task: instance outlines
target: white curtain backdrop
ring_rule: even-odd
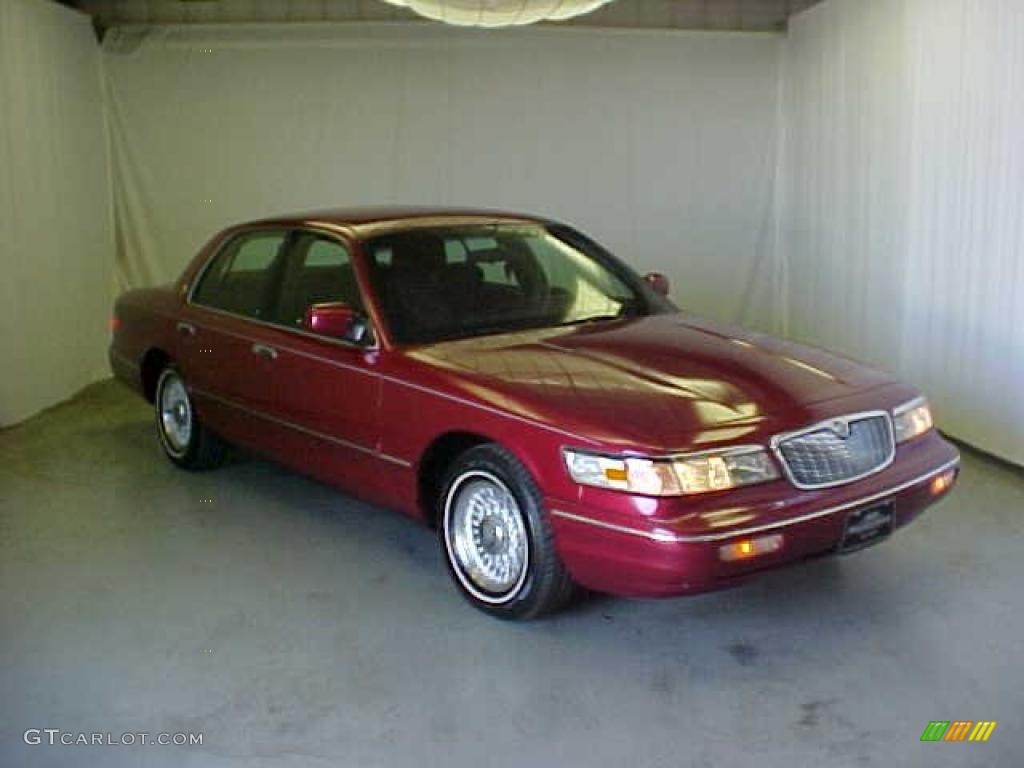
[[[761,325],[769,322],[771,269],[778,35],[611,31],[535,28],[486,33],[445,27],[320,24],[112,30],[104,44],[112,137],[119,239],[118,280],[125,287],[171,280],[211,233],[228,224],[258,216],[317,207],[388,203],[467,205],[517,209],[560,217],[581,227],[641,269],[666,271],[681,304],[709,315]]]
[[[793,18],[783,54],[782,144],[780,158],[778,267],[783,277],[778,327],[787,334],[878,363],[923,386],[936,406],[939,424],[953,434],[1013,462],[1024,464],[1024,163],[1024,4],[1018,0],[829,0]]]
[[[209,234],[237,220],[306,208],[377,203],[476,205],[532,211],[563,218],[591,233],[641,269],[665,271],[680,305],[709,316],[764,327],[880,365],[923,387],[936,406],[940,427],[997,455],[1024,465],[1024,460],[1024,165],[1024,4],[1016,0],[827,0],[792,19],[788,36],[531,28],[493,33],[435,27],[367,24],[255,25],[111,29],[102,58],[111,152],[107,162],[96,47],[86,18],[44,0],[6,0],[0,4],[0,233],[5,280],[0,281],[1,356],[14,363],[0,380],[0,426],[60,400],[104,372],[113,245],[107,169],[113,169],[117,287],[149,285],[172,279]]]
[[[56,4],[39,0],[3,0],[0,4],[0,276],[0,426],[11,424],[66,398],[87,383],[109,375],[105,354],[112,283],[113,239],[108,157],[101,96],[100,53],[88,17]]]

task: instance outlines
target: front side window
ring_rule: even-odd
[[[300,232],[297,236],[286,266],[273,321],[289,327],[301,327],[307,310],[315,304],[342,302],[362,314],[364,307],[349,252],[341,242],[324,235],[308,232]]]
[[[257,319],[266,319],[269,314],[286,239],[286,232],[249,232],[238,236],[224,246],[204,273],[192,296],[194,303]]]
[[[571,230],[543,225],[493,224],[411,230],[372,238],[366,245],[373,287],[397,343],[423,343],[510,331],[602,321],[662,311],[669,306],[646,287],[643,281],[602,249]]]

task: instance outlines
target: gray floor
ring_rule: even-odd
[[[969,453],[956,495],[888,543],[850,558],[818,561],[723,594],[648,603],[594,597],[556,619],[522,625],[497,622],[469,608],[448,584],[432,534],[412,523],[259,460],[240,460],[214,473],[195,475],[176,470],[159,455],[146,405],[110,381],[0,436],[0,764],[241,766],[564,765],[652,766],[1021,765],[1024,664],[1024,474]],[[58,728],[65,732],[202,732],[203,746],[25,746],[21,735],[28,728]],[[921,744],[921,732],[934,719],[999,721],[987,744]]]

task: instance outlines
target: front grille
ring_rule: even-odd
[[[802,488],[826,487],[852,481],[873,473],[887,466],[893,458],[895,447],[890,419],[884,412],[831,420],[811,429],[788,437],[784,436],[777,441],[776,449],[793,483]],[[848,425],[848,435],[843,428],[843,424]]]

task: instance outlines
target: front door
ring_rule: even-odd
[[[355,275],[350,252],[343,242],[325,233],[301,230],[294,233],[280,279],[280,286],[270,322],[274,326],[261,329],[265,351],[258,364],[259,375],[267,380],[263,390],[267,399],[257,407],[289,434],[281,434],[274,451],[278,458],[307,471],[359,491],[363,496],[378,497],[374,487],[390,462],[378,453],[381,381],[377,368],[379,353],[371,339],[360,343],[315,334],[302,325],[306,310],[315,303],[342,302],[363,313],[365,306]]]

